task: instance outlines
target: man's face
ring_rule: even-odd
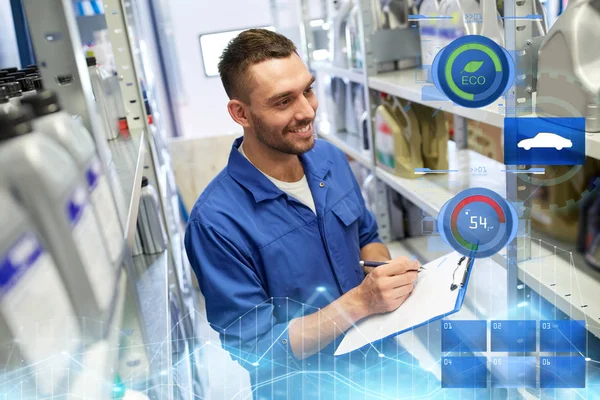
[[[313,148],[315,142],[313,130],[313,124],[318,103],[312,87],[314,79],[298,56],[294,54],[286,59],[272,59],[253,65],[249,69],[252,79],[252,88],[250,92],[249,119],[251,129],[261,143],[275,150],[288,154],[299,155]]]

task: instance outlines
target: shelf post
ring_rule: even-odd
[[[505,104],[506,108],[505,117],[515,117],[532,113],[533,109],[532,97],[533,87],[533,53],[530,46],[532,37],[532,20],[524,17],[533,14],[533,0],[507,0],[504,5],[506,49],[513,56],[517,73],[514,86],[510,88],[506,95]],[[508,307],[509,317],[517,317],[519,294],[525,292],[517,290],[518,280],[518,262],[530,258],[531,250],[529,225],[530,191],[528,187],[519,177],[517,173],[507,173],[507,199],[517,204],[523,204],[520,210],[525,210],[519,220],[519,229],[517,237],[508,247],[507,262],[507,273]],[[525,166],[517,166],[519,170]]]
[[[369,113],[369,123],[367,123],[367,132],[371,154],[370,170],[375,177],[376,199],[374,212],[379,229],[380,238],[384,243],[391,242],[391,222],[389,210],[389,197],[387,192],[388,188],[384,182],[377,178],[375,173],[376,159],[374,128],[374,112],[375,106],[372,102],[371,92],[369,88],[369,76],[377,74],[376,62],[374,54],[371,47],[371,35],[374,29],[373,24],[373,11],[370,0],[357,0],[360,10],[359,14],[360,44],[364,57],[362,70],[363,82],[363,92],[365,100],[365,108]]]

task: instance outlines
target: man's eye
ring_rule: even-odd
[[[284,106],[289,104],[291,101],[290,99],[286,99],[282,101],[278,104],[281,106]]]
[[[306,94],[308,94],[312,92],[313,91],[313,87],[312,86],[308,88],[303,92]]]

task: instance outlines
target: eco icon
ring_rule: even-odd
[[[467,35],[456,39],[438,53],[432,66],[432,78],[436,88],[450,100],[459,105],[465,107],[474,108],[483,107],[496,101],[505,93],[512,84],[515,76],[513,59],[506,50],[488,38],[480,35]]]
[[[474,73],[478,71],[481,67],[483,65],[484,61],[475,61],[475,60],[467,63],[461,72],[462,73],[466,72],[469,73]]]

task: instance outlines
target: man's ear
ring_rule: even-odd
[[[235,99],[232,99],[228,102],[227,107],[228,111],[233,120],[244,128],[250,128],[249,113],[245,104],[239,100]]]

